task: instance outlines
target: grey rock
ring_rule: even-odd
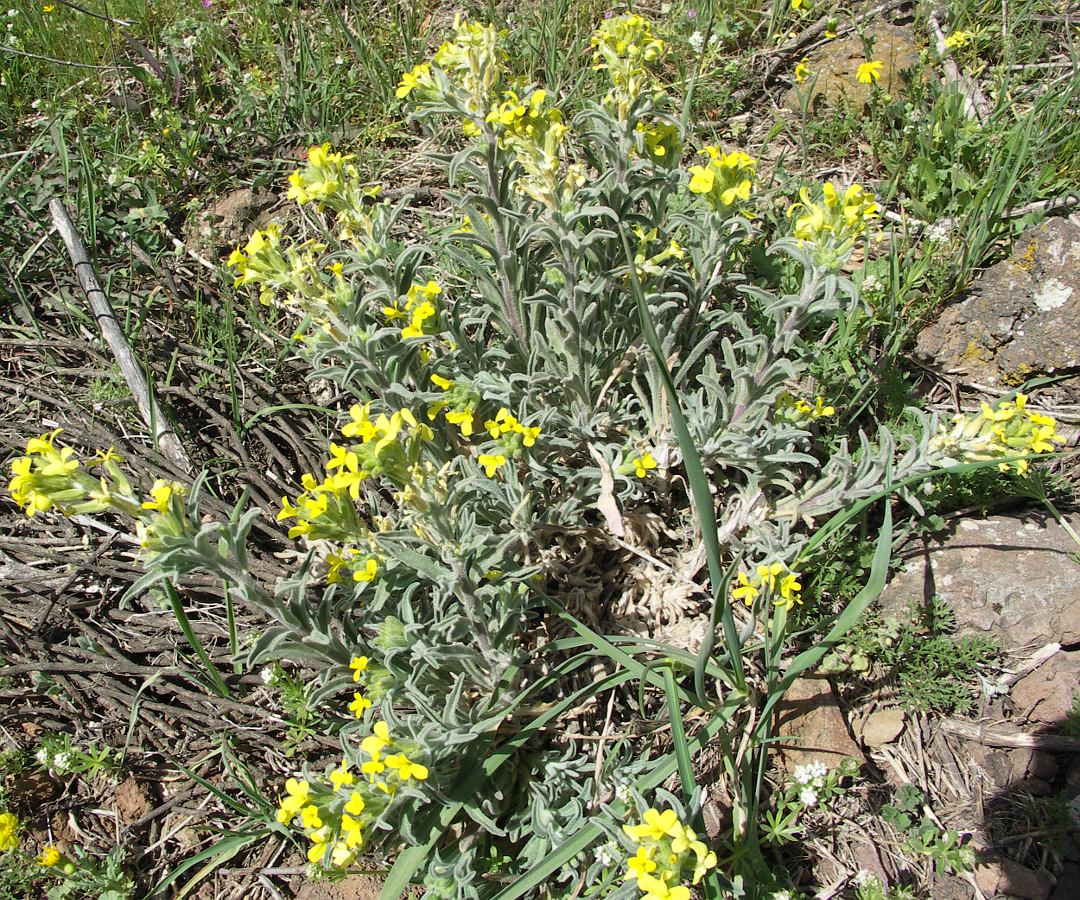
[[[902,619],[912,605],[925,606],[936,594],[955,612],[959,632],[986,636],[997,640],[1005,651],[1039,647],[1054,641],[1066,645],[1080,642],[1080,565],[1071,557],[1079,550],[1058,522],[1038,514],[1024,517],[994,516],[984,520],[961,519],[955,532],[942,540],[934,540],[899,552],[900,570],[886,587],[879,601],[883,613]]]
[[[1080,226],[1068,219],[1052,218],[1026,231],[1016,244],[1010,257],[986,270],[963,299],[947,307],[936,322],[925,328],[918,337],[914,355],[920,362],[941,373],[959,377],[964,382],[1006,389],[1020,385],[1030,378],[1080,366]],[[1069,380],[1039,392],[1060,402],[1080,402],[1080,381]]]

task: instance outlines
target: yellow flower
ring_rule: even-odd
[[[784,608],[789,610],[796,604],[803,604],[800,593],[802,585],[798,580],[798,573],[787,573],[780,579],[779,586],[780,597],[774,603],[775,606]]]
[[[681,826],[675,811],[668,809],[661,812],[654,808],[648,808],[643,815],[643,823],[638,825],[623,825],[623,831],[633,840],[638,843],[645,839],[660,841],[666,836],[677,836],[681,833]]]
[[[395,94],[398,99],[406,98],[414,89],[421,89],[433,87],[434,83],[431,77],[429,64],[421,63],[413,68],[410,72],[404,73]]]
[[[372,701],[364,697],[358,691],[353,693],[354,700],[348,706],[349,711],[353,713],[355,717],[359,719],[363,717],[363,712],[372,706]]]
[[[451,424],[458,425],[462,436],[467,438],[471,436],[473,432],[474,422],[474,413],[472,409],[465,409],[463,410],[450,411],[446,413],[446,420]]]
[[[54,12],[55,8],[55,4],[47,4],[42,7],[43,12],[47,14]]]
[[[363,739],[361,743],[361,747],[363,751],[373,757],[377,757],[386,746],[392,741],[385,721],[378,721],[373,727],[373,734]]]
[[[390,769],[395,770],[402,781],[407,781],[411,779],[422,780],[427,779],[429,772],[427,768],[421,764],[410,761],[405,754],[394,754],[386,756],[385,765]]]
[[[341,827],[345,837],[345,844],[347,848],[351,849],[359,847],[363,845],[362,828],[362,823],[358,820],[347,814],[343,814],[341,821]]]
[[[363,568],[354,570],[352,579],[356,582],[370,582],[374,580],[378,573],[378,562],[375,557],[368,557]]]
[[[304,828],[321,828],[323,824],[320,817],[318,808],[314,805],[307,805],[301,809],[301,821]]]
[[[643,846],[638,848],[637,853],[627,861],[629,870],[626,875],[626,880],[633,878],[638,878],[651,872],[657,868],[657,864],[653,861],[652,856],[655,848],[651,846],[647,848]]]
[[[277,816],[277,822],[285,824],[291,821],[300,810],[307,803],[309,795],[309,784],[305,781],[290,778],[285,782],[286,796],[280,801]]]
[[[879,61],[870,61],[859,64],[856,73],[856,79],[859,83],[868,84],[875,84],[880,80],[880,76],[883,69],[883,63]]]
[[[451,380],[445,378],[437,374],[431,374],[430,379],[435,385],[445,391],[449,390],[454,384]]]
[[[768,589],[775,589],[777,582],[777,576],[783,572],[784,568],[783,563],[776,562],[769,565],[758,565],[756,571],[757,575],[757,579],[762,586]]]
[[[689,889],[681,885],[669,885],[667,882],[649,875],[643,875],[638,880],[638,889],[643,892],[642,900],[690,900],[691,895]]]
[[[17,833],[19,825],[19,821],[15,815],[9,812],[0,813],[0,851],[7,851],[16,849],[19,844],[19,838]]]
[[[507,461],[506,457],[502,454],[482,454],[478,456],[478,462],[485,470],[485,474],[490,478],[494,478],[497,469],[504,465]]]
[[[810,0],[791,0],[791,6],[793,10],[798,10],[804,6],[808,8],[811,6]]]
[[[61,860],[62,856],[58,848],[50,844],[43,847],[36,860],[38,864],[44,867],[52,867],[58,864]]]
[[[348,765],[346,760],[342,760],[341,765],[330,773],[329,779],[332,784],[335,793],[339,791],[342,787],[352,785],[355,779],[352,773],[348,771]]]
[[[159,479],[155,481],[150,493],[153,500],[142,503],[142,508],[149,510],[156,510],[164,513],[168,513],[168,508],[169,500],[177,486],[174,483]]]
[[[810,74],[807,57],[803,57],[796,65],[794,71],[794,78],[796,82],[801,84],[806,81]]]
[[[742,600],[747,607],[752,606],[760,592],[759,588],[751,582],[746,572],[739,571],[738,580],[739,586],[732,590],[731,594],[734,600]]]
[[[353,672],[353,679],[354,683],[359,683],[362,674],[368,667],[369,661],[366,656],[358,656],[352,658],[350,664],[350,668]]]
[[[365,803],[360,793],[356,791],[353,791],[348,802],[344,808],[345,812],[357,817],[365,809]]]
[[[657,463],[650,451],[631,460],[631,464],[635,467],[635,473],[638,478],[645,478],[649,470],[657,469]]]

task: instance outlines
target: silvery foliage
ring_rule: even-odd
[[[705,211],[685,190],[682,171],[642,157],[635,125],[665,116],[645,98],[622,124],[602,107],[589,106],[574,123],[591,177],[575,194],[572,212],[549,212],[513,190],[517,168],[509,151],[479,143],[437,159],[451,175],[453,209],[471,219],[471,233],[431,232],[431,245],[406,244],[401,221],[409,200],[373,208],[364,251],[331,246],[327,261],[342,261],[352,294],[327,329],[302,346],[316,378],[328,378],[355,400],[422,411],[437,398],[418,348],[380,314],[415,281],[435,277],[445,286],[440,374],[470,382],[489,409],[505,406],[544,432],[503,477],[490,480],[465,463],[452,441],[435,439],[428,448],[433,464],[446,466],[446,499],[428,514],[435,541],[419,538],[410,525],[376,535],[388,563],[373,584],[320,586],[312,556],[270,596],[244,578],[243,541],[248,513],[227,525],[207,525],[191,545],[157,557],[159,571],[174,574],[202,566],[230,580],[240,597],[272,612],[278,621],[253,644],[247,660],[252,667],[273,658],[302,659],[323,667],[317,699],[344,696],[351,683],[344,665],[353,652],[371,656],[381,673],[377,698],[394,734],[421,746],[435,776],[415,789],[418,803],[389,824],[408,841],[420,841],[431,805],[444,803],[446,786],[478,765],[505,717],[507,699],[522,687],[523,639],[539,612],[532,589],[547,534],[601,523],[595,507],[605,475],[614,471],[614,497],[622,506],[642,500],[644,483],[618,470],[632,454],[651,447],[671,472],[680,461],[658,372],[642,341],[620,234],[658,227],[658,249],[675,236],[689,257],[644,278],[644,289],[691,429],[714,486],[721,533],[730,548],[750,556],[793,559],[803,523],[880,489],[890,467],[898,478],[924,467],[925,441],[912,442],[897,461],[895,444],[885,431],[852,454],[844,442],[827,460],[810,431],[774,415],[778,394],[806,377],[824,323],[860,301],[850,280],[819,268],[809,250],[786,238],[774,242],[767,252],[787,259],[798,283],[794,290],[777,294],[744,278],[745,243],[756,229],[746,218]],[[501,846],[516,848],[502,875],[523,871],[596,811],[588,759],[571,743],[559,751],[529,746],[518,752],[467,810],[474,821],[455,845],[433,851],[428,887],[451,886],[458,896],[482,896],[493,883],[478,876]],[[368,515],[393,514],[390,492],[368,481],[361,502]],[[524,339],[514,334],[513,315],[522,322]]]

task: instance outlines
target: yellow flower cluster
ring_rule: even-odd
[[[993,407],[983,402],[980,412],[975,414],[959,414],[953,417],[951,427],[942,425],[938,435],[929,443],[931,451],[945,456],[947,461],[976,461],[1012,457],[1020,457],[1011,463],[1001,462],[998,467],[1004,472],[1014,467],[1018,474],[1026,473],[1029,466],[1027,457],[1033,454],[1049,453],[1065,442],[1065,438],[1058,434],[1055,418],[1027,409],[1027,395],[1017,394],[1014,401],[1004,401]]]
[[[376,198],[382,189],[379,185],[363,186],[360,181],[358,170],[352,161],[354,156],[331,151],[329,142],[309,148],[305,165],[290,174],[287,198],[301,204],[314,203],[320,210],[327,206],[346,218],[361,212],[365,201]]]
[[[279,823],[289,825],[297,820],[311,843],[307,856],[311,863],[327,863],[338,868],[350,865],[363,842],[363,828],[367,820],[362,815],[369,805],[359,790],[343,791],[355,781],[344,762],[328,776],[333,787],[328,791],[322,786],[313,786],[309,781],[290,778],[285,782],[285,794],[280,800],[276,818]]]
[[[493,419],[486,420],[483,425],[493,440],[499,441],[497,452],[478,455],[478,462],[485,470],[487,477],[493,478],[497,470],[508,462],[508,455],[513,456],[520,452],[522,447],[533,447],[541,431],[540,426],[525,426],[507,408],[503,407],[498,410]]]
[[[613,86],[604,99],[604,103],[613,108],[620,119],[625,119],[634,102],[645,93],[657,90],[659,85],[649,69],[661,60],[666,44],[652,34],[650,23],[638,14],[626,13],[603,21],[592,37],[593,69],[607,71]]]
[[[640,136],[641,144],[639,151],[645,156],[650,158],[655,162],[671,166],[677,165],[682,152],[682,144],[677,126],[667,123],[659,122],[649,126],[639,122],[636,127],[636,132]]]
[[[775,562],[768,565],[758,565],[753,575],[740,571],[737,576],[738,586],[731,591],[732,598],[743,602],[748,606],[753,606],[760,594],[764,593],[768,596],[774,596],[774,605],[789,610],[794,606],[802,603],[801,592],[802,584],[798,581],[799,573],[789,571],[783,563]]]
[[[407,319],[407,324],[403,325],[400,332],[403,339],[424,337],[435,332],[438,321],[438,311],[433,303],[442,292],[441,286],[433,280],[428,280],[426,284],[414,283],[409,288],[402,305],[399,300],[383,308],[383,313],[389,322]]]
[[[359,520],[355,503],[359,498],[360,484],[371,476],[385,476],[400,487],[409,484],[418,462],[421,442],[432,440],[433,433],[427,425],[419,423],[410,410],[401,408],[390,415],[381,414],[372,420],[369,403],[350,407],[350,419],[340,430],[345,437],[358,439],[359,443],[343,445],[330,441],[325,478],[320,482],[309,472],[301,476],[302,491],[293,501],[286,495],[281,498],[282,507],[276,521],[294,518],[298,521],[288,530],[291,538],[307,535],[311,537],[347,541],[359,534],[370,537],[366,526]],[[341,582],[342,570],[351,570],[353,581],[371,581],[378,572],[379,561],[373,542],[368,553],[347,545],[327,558],[329,565],[328,582]]]
[[[134,518],[142,549],[155,553],[159,550],[163,536],[184,534],[192,529],[182,499],[188,490],[177,482],[158,480],[151,489],[149,500],[141,501],[131,483],[117,463],[121,460],[111,449],[90,459],[84,468],[71,446],[57,446],[55,442],[61,428],[27,441],[25,456],[14,459],[11,464],[12,477],[8,487],[14,501],[29,517],[56,507],[63,515],[91,514],[108,510]],[[98,474],[93,476],[87,469],[97,466]]]
[[[635,253],[635,266],[639,279],[643,279],[647,276],[659,276],[665,272],[664,264],[671,259],[681,260],[685,258],[685,252],[675,239],[670,239],[668,246],[658,253],[649,255],[650,246],[658,237],[658,229],[654,227],[646,232],[641,226],[634,225],[632,231],[638,242],[638,248]]]
[[[362,764],[361,771],[368,776],[369,783],[385,794],[393,796],[401,785],[413,780],[422,781],[430,777],[427,767],[410,759],[400,747],[396,747],[385,721],[375,723],[372,734],[361,741],[361,750],[371,758]],[[400,751],[384,755],[384,751],[389,748]]]
[[[434,64],[449,76],[452,81],[457,81],[478,105],[476,110],[488,108],[496,87],[501,78],[504,55],[499,46],[506,32],[499,32],[491,25],[482,25],[468,22],[457,12],[453,25],[454,39],[443,43],[433,57]]]
[[[674,810],[645,809],[642,823],[635,825],[623,825],[623,831],[637,846],[636,853],[628,859],[625,881],[635,880],[644,900],[690,900],[690,889],[681,883],[688,875],[696,886],[709,870],[717,865],[717,855],[707,848],[692,829],[680,822]]]
[[[235,248],[227,259],[227,264],[236,270],[234,285],[257,284],[260,290],[259,298],[262,305],[271,305],[279,292],[283,293],[287,304],[311,309],[334,304],[335,290],[326,283],[318,268],[318,257],[326,248],[325,244],[312,241],[305,242],[296,247],[282,247],[280,226],[273,222],[264,229],[254,231],[243,248]],[[344,289],[344,299],[352,295],[342,280],[340,288]]]
[[[468,386],[459,384],[437,374],[431,374],[431,381],[447,395],[428,406],[427,415],[429,420],[434,420],[438,413],[445,410],[445,417],[449,423],[458,427],[463,438],[470,438],[474,431],[476,406],[480,398]]]
[[[951,50],[961,48],[970,42],[976,36],[974,32],[959,30],[946,37],[944,42],[946,48]]]
[[[691,192],[702,195],[712,209],[720,211],[738,211],[738,203],[748,201],[756,169],[756,161],[740,150],[725,154],[716,146],[705,146],[702,152],[709,157],[705,166],[698,165],[690,167],[691,178],[688,187]]]
[[[822,185],[822,203],[811,199],[810,190],[804,187],[800,191],[800,201],[791,205],[787,213],[789,218],[795,217],[794,236],[801,242],[814,242],[817,259],[825,268],[835,268],[842,265],[859,237],[880,218],[880,207],[872,193],[858,184],[853,184],[841,193],[830,180]]]
[[[0,814],[0,851],[8,851],[16,849],[19,844],[19,838],[18,834],[19,822],[17,818],[13,813],[8,812],[4,812]]]
[[[782,418],[800,425],[835,415],[836,411],[834,407],[826,404],[822,396],[817,396],[812,406],[807,400],[797,397],[786,390],[778,395],[775,405],[778,417]]]

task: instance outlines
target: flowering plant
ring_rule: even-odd
[[[771,710],[791,680],[816,661],[880,588],[891,545],[887,510],[870,586],[821,643],[781,669],[790,621],[811,578],[812,523],[966,453],[980,459],[1007,449],[1042,453],[1055,439],[1017,403],[1012,417],[937,435],[932,422],[900,452],[886,430],[851,453],[845,437],[821,440],[840,416],[808,383],[815,342],[833,316],[862,302],[845,269],[879,212],[869,191],[825,184],[820,203],[806,190],[792,209],[794,235],[764,235],[754,221],[756,162],[742,151],[704,146],[705,164],[681,169],[682,149],[693,136],[671,113],[656,70],[666,47],[639,15],[606,19],[592,39],[594,67],[608,78],[608,93],[570,119],[550,92],[512,77],[498,30],[457,18],[450,41],[402,77],[397,93],[420,124],[460,131],[461,150],[433,157],[446,171],[454,223],[409,244],[399,220],[409,201],[383,202],[349,156],[319,145],[288,181],[299,222],[262,228],[228,258],[237,280],[286,317],[295,352],[350,399],[320,472],[302,473],[275,515],[305,552],[301,567],[272,591],[249,576],[244,542],[255,511],[239,504],[229,523],[201,520],[201,484],[157,483],[144,497],[110,452],[84,463],[53,434],[34,439],[13,466],[12,495],[28,512],[108,510],[135,520],[148,570],[137,589],[203,569],[224,580],[232,600],[257,606],[274,619],[240,654],[247,667],[288,659],[314,668],[315,700],[338,704],[341,750],[330,765],[314,759],[282,781],[269,826],[303,838],[311,865],[340,870],[362,854],[396,855],[386,894],[419,877],[432,897],[518,897],[583,881],[598,893],[627,873],[585,852],[607,833],[633,844],[628,879],[647,898],[686,898],[694,884],[755,895],[780,885],[756,847],[757,796],[736,795],[733,830],[712,848],[691,824],[701,811],[689,755],[720,733],[745,728],[756,766],[767,749]],[[705,637],[698,648],[603,637],[592,626],[611,627],[610,610],[637,589],[627,580],[606,581],[596,562],[659,552],[666,529],[677,553],[694,545],[687,489],[709,562]],[[548,723],[633,680],[665,690],[677,751],[652,760],[634,740],[597,761],[573,739],[551,740]],[[757,275],[749,259],[755,246],[782,260],[790,277],[779,288]],[[678,768],[686,805],[659,810],[649,796]],[[707,724],[690,739],[682,732],[681,707],[692,704],[708,711]],[[663,678],[639,656],[669,660]],[[650,526],[646,509],[662,510],[667,523]]]

